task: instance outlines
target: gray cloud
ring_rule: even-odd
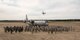
[[[80,0],[17,0],[16,3],[17,6],[15,6],[11,4],[12,5],[2,4],[2,3],[0,3],[0,17],[1,19],[25,19],[25,14],[27,14],[29,19],[38,19],[39,18],[39,19],[70,19],[70,18],[76,18],[76,19],[80,19],[80,16],[79,15],[80,15]],[[45,15],[42,15],[42,11],[44,11],[46,13]],[[13,3],[13,4],[15,4]],[[3,16],[2,16],[3,15]],[[6,16],[7,16],[7,17]]]
[[[45,0],[47,1],[42,0],[41,3],[41,5],[40,6],[45,10],[47,14],[46,13],[46,17],[54,19],[59,18],[57,19],[64,18],[70,18],[68,19],[73,18],[75,19],[76,18],[80,19],[80,15],[79,17],[80,13],[80,2],[79,4],[80,1],[78,0],[63,0],[65,1],[61,0],[63,1],[59,0],[55,1],[56,0]]]

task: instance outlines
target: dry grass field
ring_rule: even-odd
[[[72,26],[75,30],[76,31],[69,32],[65,32],[59,33],[59,32],[55,34],[56,33],[52,34],[49,34],[45,32],[40,32],[32,34],[31,32],[27,32],[15,33],[11,34],[9,33],[5,33],[3,29],[4,26],[15,26],[13,25],[18,26],[26,26],[26,24],[25,23],[17,22],[0,22],[0,40],[80,40],[80,22],[78,21],[74,22],[49,22],[50,27],[51,25],[64,26]]]

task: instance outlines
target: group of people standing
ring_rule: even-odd
[[[8,26],[4,27],[4,29],[5,33],[10,32],[12,35],[13,32],[17,33],[17,32],[21,33],[19,32],[23,32],[23,26],[13,26],[15,27],[9,26]]]
[[[68,27],[60,26],[26,26],[25,29],[25,31],[28,31],[33,33],[38,32],[47,32],[53,34],[54,31],[55,33],[58,32],[65,32],[72,31],[72,27]]]
[[[9,32],[12,34],[14,31],[15,33],[19,32],[19,33],[24,31],[25,32],[30,32],[34,33],[39,32],[47,32],[53,34],[54,31],[55,33],[58,32],[63,32],[63,31],[67,32],[72,30],[72,27],[68,27],[58,26],[25,26],[27,27],[19,26],[12,26],[14,27],[10,26],[6,26],[5,28],[4,26],[4,30],[6,33]]]

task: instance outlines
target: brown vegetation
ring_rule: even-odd
[[[68,32],[63,32],[61,33],[59,32],[55,34],[56,33],[52,34],[49,34],[45,32],[40,32],[32,34],[31,32],[27,32],[15,33],[11,34],[9,33],[5,33],[3,27],[8,26],[15,26],[13,25],[18,26],[26,26],[27,24],[20,22],[0,22],[0,40],[80,40],[80,22],[78,21],[74,22],[76,21],[70,22],[71,21],[67,22],[69,21],[65,22],[60,21],[62,22],[57,22],[53,21],[55,22],[49,22],[49,26],[52,26],[50,25],[54,26],[53,25],[57,26],[55,25],[60,26],[72,26],[75,30],[76,31]]]

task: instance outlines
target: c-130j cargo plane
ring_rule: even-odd
[[[46,20],[41,19],[33,20],[28,20],[27,14],[26,16],[26,21],[25,22],[32,25],[37,26],[48,26],[48,21]],[[43,15],[47,14],[43,12],[42,12]]]

